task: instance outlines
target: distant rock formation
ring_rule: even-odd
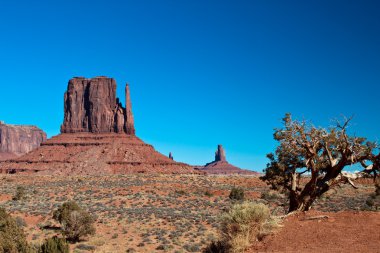
[[[125,103],[126,107],[125,120],[125,131],[126,133],[131,135],[135,135],[134,119],[133,116],[132,109],[132,105],[130,95],[129,85],[127,82],[125,89],[126,102]]]
[[[99,175],[141,173],[165,173],[170,174],[181,173],[192,174],[190,173],[205,174],[195,170],[187,164],[176,162],[155,150],[153,146],[145,143],[135,135],[135,131],[131,105],[129,86],[126,86],[126,108],[123,108],[116,97],[116,83],[114,79],[103,77],[91,78],[93,79],[79,78],[70,79],[65,96],[65,113],[60,135],[53,137],[42,144],[41,147],[21,157],[4,162],[0,162],[0,173],[35,173],[53,175]]]
[[[213,162],[209,163],[202,167],[197,167],[194,169],[211,174],[239,174],[254,175],[258,175],[259,173],[252,171],[241,169],[228,163],[226,159],[226,155],[224,149],[222,145],[218,145],[217,151],[215,153],[215,159]]]
[[[226,161],[226,157],[225,152],[222,145],[218,145],[217,151],[215,153],[215,162],[222,161]]]
[[[174,158],[171,151],[169,154],[169,159],[174,160]]]
[[[131,135],[135,135],[135,130],[130,98],[130,93],[128,83],[126,86],[126,108],[123,107],[116,96],[116,83],[114,79],[101,76],[99,77],[88,79],[81,77],[74,78],[69,81],[67,91],[64,97],[64,121],[61,127],[61,133],[77,133],[81,132],[102,133],[126,133]]]
[[[6,160],[21,156],[39,147],[42,142],[46,141],[46,133],[40,129],[34,126],[10,125],[5,124],[4,122],[0,121],[0,160]]]

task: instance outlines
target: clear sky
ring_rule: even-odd
[[[273,129],[281,126],[281,119],[287,111],[296,117],[308,119],[321,126],[330,126],[332,119],[343,115],[355,115],[351,131],[375,141],[380,139],[380,1],[270,1],[178,0],[168,1],[99,1],[95,0],[29,1],[0,1],[0,93],[0,119],[13,124],[31,124],[39,126],[51,136],[58,134],[63,118],[63,95],[69,79],[75,76],[91,77],[104,75],[115,78],[118,84],[118,96],[124,100],[123,88],[126,82],[130,83],[137,135],[164,154],[173,153],[176,160],[199,165],[212,161],[217,144],[224,144],[229,162],[241,167],[261,171],[267,162],[265,154],[274,150]]]

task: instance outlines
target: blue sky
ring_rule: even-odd
[[[355,134],[365,136],[372,140],[379,140],[380,110],[380,1],[207,1],[203,0],[163,1],[71,1],[0,1],[0,69],[1,77],[0,120],[15,124],[34,124],[46,131],[49,136],[58,134],[63,118],[63,95],[69,79],[75,76],[91,77],[104,75],[115,78],[118,84],[118,96],[124,99],[123,88],[125,83],[130,82],[137,135],[163,153],[173,152],[176,160],[198,165],[212,161],[217,144],[224,144],[229,162],[241,167],[261,171],[267,162],[265,154],[274,150],[273,129],[281,126],[281,119],[287,111],[296,117],[311,120],[315,125],[330,126],[331,119],[345,115],[356,115],[350,130]]]

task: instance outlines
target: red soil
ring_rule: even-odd
[[[0,153],[0,161],[5,161],[11,159],[13,159],[19,157],[15,154],[11,153]]]
[[[284,222],[284,226],[272,235],[268,236],[264,240],[253,247],[249,252],[283,252],[302,253],[306,252],[310,253],[353,252],[357,253],[362,252],[375,253],[380,251],[380,212],[363,212],[347,211],[335,213],[325,213],[312,211],[307,213],[302,213],[288,217]],[[310,220],[307,219],[315,216],[325,215],[329,218]]]

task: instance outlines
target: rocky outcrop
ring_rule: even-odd
[[[34,126],[30,126],[8,125],[3,123],[5,122],[0,122],[0,160],[5,160],[17,157],[27,153],[40,146],[42,142],[46,141],[46,134],[40,129]]]
[[[55,136],[45,142],[37,149],[19,158],[0,163],[0,173],[37,173],[47,175],[104,175],[119,174],[142,173],[161,173],[172,174],[183,173],[187,174],[194,173],[200,173],[187,164],[175,162],[164,155],[156,151],[153,146],[145,143],[137,137],[132,135],[113,133],[93,133],[83,132],[81,133],[68,133]]]
[[[215,153],[215,162],[222,161],[226,161],[226,157],[225,152],[222,145],[218,145],[217,151]]]
[[[195,167],[196,170],[208,173],[209,174],[234,174],[255,175],[259,175],[259,173],[253,171],[241,169],[235,166],[228,163],[224,149],[222,145],[218,145],[217,151],[215,153],[215,159],[214,161],[207,164],[205,166]]]
[[[45,142],[37,149],[21,157],[6,161],[0,163],[0,173],[35,173],[51,175],[99,175],[141,173],[165,173],[169,174],[182,173],[189,173],[203,174],[187,164],[176,162],[155,150],[153,146],[145,143],[135,135],[135,131],[131,105],[129,86],[125,87],[126,96],[125,109],[116,97],[116,83],[113,79],[104,77],[91,78],[93,79],[75,78],[70,80],[65,95],[65,110],[64,121],[61,127],[61,134],[53,137]]]
[[[116,83],[114,79],[101,76],[99,77],[88,79],[80,77],[74,78],[69,81],[67,91],[64,96],[64,121],[61,127],[61,133],[78,133],[82,132],[99,133],[126,133],[131,135],[135,134],[134,122],[133,117],[130,98],[129,86],[126,84],[126,108],[123,107],[116,95]]]

